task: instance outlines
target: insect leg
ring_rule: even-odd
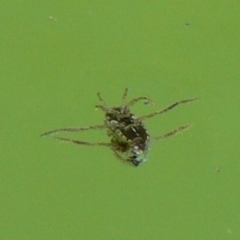
[[[61,141],[69,142],[80,145],[95,146],[102,146],[111,147],[111,143],[107,143],[99,142],[94,143],[82,141],[72,139],[60,137],[53,137]]]
[[[116,157],[126,163],[130,163],[129,162],[133,163],[134,162],[130,159],[127,159],[127,160],[120,155],[116,150],[112,149]]]
[[[190,99],[179,101],[162,110],[155,112],[151,114],[146,115],[138,118],[136,119],[141,121],[142,121],[142,120],[153,117],[154,116],[162,114],[172,109],[181,104],[183,104],[188,103],[199,99],[197,98],[193,98],[195,99]]]
[[[122,105],[125,106],[126,102],[126,100],[128,92],[128,88],[126,88],[123,95],[122,100]]]
[[[148,98],[146,97],[140,97],[135,99],[134,99],[128,103],[127,102],[126,107],[128,107],[128,108],[135,104],[136,103],[141,100],[144,100],[144,103],[147,104],[153,105],[152,101]]]
[[[104,125],[97,125],[95,126],[91,126],[83,128],[81,127],[64,128],[57,129],[49,131],[40,135],[40,136],[44,136],[49,135],[60,132],[72,132],[83,131],[93,129],[102,129],[107,127]]]
[[[105,108],[107,108],[107,104],[106,103],[101,96],[100,92],[99,94],[98,92],[97,95],[99,99],[103,104]]]
[[[114,149],[112,149],[116,157],[120,159],[121,160],[126,160]]]
[[[180,126],[179,128],[165,134],[161,136],[153,138],[156,140],[163,139],[165,139],[171,137],[182,131],[189,129],[189,128],[193,126],[190,124],[188,125]]]
[[[104,111],[104,112],[108,112],[111,110],[107,107],[102,105],[96,105],[95,108],[98,109],[98,108]]]

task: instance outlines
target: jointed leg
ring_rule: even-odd
[[[161,139],[165,139],[173,136],[182,131],[189,129],[189,128],[193,126],[190,124],[189,125],[181,126],[179,128],[172,131],[168,133],[158,137],[153,138],[156,140]]]
[[[134,99],[128,103],[127,102],[126,107],[130,108],[128,107],[130,107],[136,103],[141,100],[144,100],[144,103],[147,104],[153,104],[150,99],[149,99],[145,97],[140,97],[135,99]]]
[[[95,146],[102,146],[111,147],[111,143],[106,143],[100,142],[94,143],[81,141],[67,138],[57,137],[53,137],[59,140],[69,142],[80,145]]]
[[[194,99],[183,100],[175,103],[164,109],[153,113],[151,114],[146,115],[138,118],[139,119],[136,119],[141,121],[145,119],[150,118],[154,116],[162,114],[172,109],[181,104],[183,104],[188,103],[193,101],[198,100],[198,98],[194,98]]]
[[[132,160],[127,159],[122,157],[116,150],[112,149],[116,157],[125,163],[129,163],[129,162],[133,163]]]
[[[63,128],[52,130],[48,132],[42,134],[39,136],[44,136],[49,135],[60,132],[75,132],[88,130],[93,129],[102,129],[107,127],[104,125],[97,125],[95,126],[91,126],[83,128],[81,127],[65,128]]]
[[[128,88],[126,88],[123,95],[122,100],[122,105],[128,107],[128,108],[135,104],[136,103],[141,100],[145,100],[145,104],[151,104],[153,103],[149,99],[145,97],[141,97],[134,99],[128,103],[126,103],[127,94],[128,92]],[[107,106],[106,102],[103,100],[99,92],[98,95],[97,93],[99,100],[104,104],[102,105],[96,105],[96,108],[99,108],[104,111],[107,112],[110,110]]]
[[[100,93],[97,93],[97,95],[99,99],[103,104],[105,108],[107,108],[107,104],[106,103],[101,96]]]
[[[121,160],[126,160],[114,149],[112,149],[116,157]]]
[[[108,108],[106,103],[101,96],[101,95],[99,92],[97,95],[99,99],[103,104],[103,106],[98,105],[95,107],[100,108],[105,111],[108,109]],[[128,91],[128,88],[126,88],[123,95],[122,100],[122,104],[125,105]]]
[[[126,88],[123,95],[122,100],[122,105],[125,106],[126,102],[127,95],[128,91],[128,88]]]
[[[96,105],[95,108],[98,109],[98,108],[104,111],[104,112],[108,112],[109,110],[109,108],[103,105]]]

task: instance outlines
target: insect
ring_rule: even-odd
[[[61,132],[77,132],[98,129],[105,129],[111,140],[109,143],[101,142],[96,142],[94,143],[55,136],[53,137],[59,140],[69,142],[80,145],[93,146],[100,146],[109,147],[115,154],[119,158],[123,160],[128,161],[135,166],[138,166],[145,162],[148,153],[150,149],[150,140],[152,140],[148,132],[143,123],[145,119],[151,118],[157,115],[160,115],[182,104],[185,104],[197,100],[197,98],[189,99],[176,102],[164,109],[141,117],[137,117],[130,111],[130,107],[140,101],[144,101],[145,104],[151,104],[150,99],[143,97],[139,97],[127,102],[128,89],[126,88],[123,95],[121,107],[108,107],[106,103],[98,92],[97,96],[102,104],[95,107],[102,110],[105,114],[105,119],[104,124],[92,126],[84,127],[62,128],[53,130],[42,134],[41,136],[46,136]],[[154,140],[165,139],[191,127],[193,125],[189,124],[190,125],[185,125],[163,135],[153,138]]]

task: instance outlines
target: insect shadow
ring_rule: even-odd
[[[150,136],[143,123],[147,119],[165,113],[174,108],[182,104],[186,104],[199,99],[196,98],[178,101],[171,105],[161,110],[137,118],[130,110],[130,107],[140,101],[144,101],[145,104],[151,104],[150,98],[144,97],[139,97],[127,102],[128,89],[126,88],[123,95],[121,107],[108,107],[106,103],[98,92],[97,96],[102,104],[95,106],[105,112],[105,117],[104,124],[85,127],[69,127],[52,130],[42,134],[39,136],[49,136],[61,132],[77,132],[98,129],[106,129],[107,133],[111,140],[107,143],[103,142],[89,142],[54,136],[55,139],[80,145],[93,146],[100,146],[109,147],[115,154],[119,158],[129,162],[136,166],[138,166],[145,162],[148,153],[150,149],[150,140],[154,139],[155,140],[165,139],[171,137],[184,130],[189,129],[192,125],[190,124],[181,126],[174,130],[162,135],[152,138]]]

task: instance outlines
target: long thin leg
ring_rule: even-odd
[[[136,103],[141,100],[144,100],[144,103],[147,104],[153,104],[150,99],[149,99],[146,97],[140,97],[135,99],[134,99],[128,103],[127,102],[126,107],[128,107],[128,108],[135,104]]]
[[[128,88],[126,88],[123,95],[122,100],[122,105],[125,106],[126,104],[126,100],[128,92]]]
[[[108,108],[106,103],[101,96],[100,92],[99,94],[98,92],[97,95],[99,99],[103,104],[103,106],[100,106],[98,105],[95,107],[100,108],[105,111],[107,110],[105,109],[109,109]],[[123,95],[122,100],[122,104],[125,105],[128,91],[128,88],[126,88]]]
[[[155,112],[151,114],[146,115],[138,118],[139,119],[136,119],[141,121],[145,119],[150,118],[154,116],[162,114],[172,109],[181,104],[185,104],[193,101],[198,100],[198,98],[193,98],[195,99],[191,99],[179,101],[162,110]]]
[[[96,105],[95,107],[96,109],[100,109],[105,112],[109,112],[110,108],[107,107],[103,105]]]
[[[107,108],[107,104],[106,103],[101,96],[101,94],[99,93],[97,93],[98,99],[99,97],[100,102],[102,102],[105,108]]]
[[[106,128],[106,125],[97,125],[95,126],[91,126],[83,128],[81,127],[66,128],[62,128],[49,131],[40,135],[41,136],[45,136],[60,132],[73,132],[84,131],[92,129],[101,129]]]
[[[153,138],[156,140],[163,139],[165,139],[171,137],[182,131],[189,129],[189,128],[193,126],[190,124],[189,125],[181,126],[179,128],[172,131],[161,136]]]
[[[125,160],[116,150],[112,149],[116,157],[121,160]]]
[[[82,141],[72,139],[59,137],[53,137],[55,138],[62,141],[69,142],[80,145],[95,146],[102,146],[111,147],[111,143],[106,143],[100,142],[94,143]]]
[[[104,111],[105,112],[110,112],[111,110],[111,108],[107,107],[107,104],[106,103],[102,98],[99,92],[97,95],[99,99],[103,104],[104,105],[96,105],[95,107],[100,109]],[[126,105],[126,101],[128,90],[128,88],[126,88],[123,95],[122,100],[122,105],[124,106]],[[128,104],[127,105],[128,107]]]

